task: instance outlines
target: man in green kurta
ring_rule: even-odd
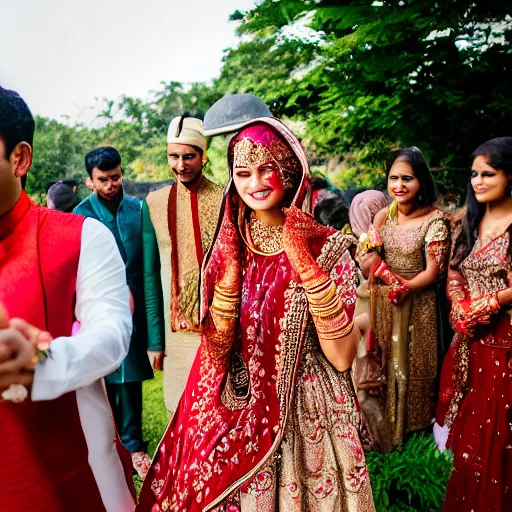
[[[143,257],[143,245],[154,246],[156,242],[151,243],[155,235],[152,227],[144,232],[142,224],[142,203],[137,199],[126,196],[123,192],[121,158],[117,150],[112,147],[100,147],[87,154],[85,158],[86,169],[94,186],[94,194],[82,201],[73,211],[77,214],[97,219],[105,225],[113,234],[126,267],[127,282],[133,299],[133,329],[129,351],[120,368],[105,378],[109,400],[112,408],[117,429],[123,443],[132,454],[135,469],[142,475],[149,462],[142,436],[142,381],[153,378],[152,363],[155,369],[160,369],[163,352],[163,321],[154,316],[148,323],[146,312],[144,289],[144,282],[153,289],[151,295],[153,301],[160,302],[153,305],[157,311],[161,308],[161,294],[159,259],[151,256]]]

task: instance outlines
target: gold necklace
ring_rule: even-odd
[[[252,212],[250,218],[249,227],[252,241],[256,249],[266,254],[270,254],[278,252],[283,248],[283,243],[282,239],[283,233],[283,225],[267,225],[256,218],[254,212]]]

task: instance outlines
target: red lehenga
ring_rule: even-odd
[[[323,356],[304,287],[287,254],[286,247],[268,255],[259,251],[252,240],[247,213],[228,184],[221,215],[221,227],[204,268],[202,340],[182,398],[158,449],[142,490],[137,510],[145,512],[214,510],[219,511],[374,511],[373,500],[360,437],[361,419],[349,372],[338,372]],[[307,215],[294,212],[297,223],[315,223],[316,235],[309,248],[317,263],[334,281],[339,299],[344,302],[347,322],[351,325],[355,299],[355,266],[349,251],[352,239],[329,228],[320,227]],[[242,262],[236,276],[239,281],[240,311],[220,319],[211,312],[221,277],[238,261]],[[300,205],[307,186],[307,164],[300,142],[277,120],[266,118],[259,121],[272,126],[294,151],[302,165],[302,180],[294,202]]]
[[[449,481],[443,511],[503,512],[512,510],[512,385],[512,320],[510,308],[496,312],[497,303],[492,300],[497,292],[508,287],[512,276],[512,270],[506,256],[510,241],[508,231],[483,247],[477,240],[470,254],[460,265],[460,273],[451,271],[449,275],[448,294],[452,301],[452,321],[457,331],[443,366],[437,417],[439,423],[451,427],[447,445],[454,453],[454,469]],[[475,327],[467,331],[458,314],[461,307],[473,314]]]

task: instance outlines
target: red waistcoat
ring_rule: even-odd
[[[94,478],[88,462],[88,451],[80,421],[75,393],[71,392],[51,401],[33,402],[29,399],[20,404],[0,401],[0,511],[61,512],[93,512],[105,510]],[[19,317],[38,327],[49,331],[54,338],[71,334],[74,312],[76,277],[80,252],[83,218],[35,206],[23,192],[17,204],[0,219],[0,301],[6,308],[10,317]]]

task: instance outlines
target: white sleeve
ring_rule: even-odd
[[[75,336],[55,338],[51,344],[51,356],[36,367],[31,397],[33,401],[54,399],[68,392],[76,390],[106,376],[118,368],[128,352],[132,328],[132,317],[129,304],[129,293],[126,281],[125,267],[112,234],[104,225],[93,219],[88,218],[83,223],[80,255],[77,274],[75,316],[81,323],[80,333]]]

